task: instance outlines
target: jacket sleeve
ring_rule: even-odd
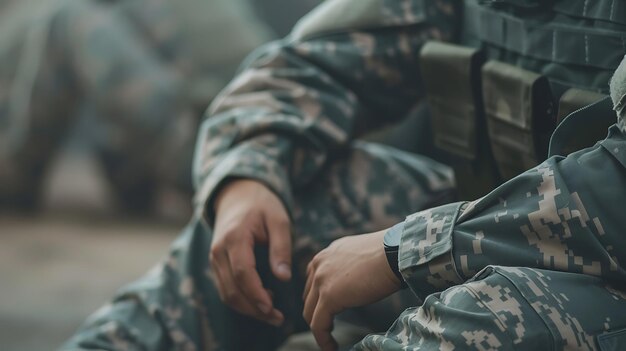
[[[194,163],[194,179],[197,209],[211,218],[211,202],[216,190],[229,178],[249,178],[259,180],[275,192],[290,210],[293,191],[308,184],[325,163],[329,156],[345,147],[355,135],[383,124],[399,120],[418,100],[422,92],[417,62],[420,46],[428,39],[452,40],[458,22],[455,0],[418,0],[404,1],[370,0],[355,1],[333,0],[325,3],[297,25],[293,33],[284,40],[268,44],[248,58],[241,72],[213,103],[201,128]]]
[[[486,196],[474,202],[455,203],[420,212],[407,217],[404,226],[399,256],[399,267],[405,279],[416,294],[421,298],[465,281],[488,265],[531,267],[587,274],[601,277],[610,282],[623,282],[626,276],[620,262],[626,262],[626,238],[623,234],[626,222],[622,207],[626,202],[626,180],[624,176],[626,161],[626,139],[622,131],[613,125],[607,139],[590,148],[579,151],[566,157],[555,156],[504,184]]]

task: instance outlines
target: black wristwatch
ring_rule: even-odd
[[[407,285],[402,276],[399,270],[398,261],[398,257],[399,249],[404,223],[404,221],[390,228],[385,234],[383,242],[384,244],[384,248],[388,263],[391,269],[401,282],[401,288],[406,288]]]

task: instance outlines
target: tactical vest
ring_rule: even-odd
[[[603,114],[592,118],[566,117],[581,107],[602,99],[608,91],[610,78],[626,53],[626,0],[465,0],[461,45],[430,42],[422,48],[420,63],[433,119],[433,132],[436,146],[450,154],[456,174],[460,198],[470,200],[483,196],[498,185],[545,160],[553,131],[560,124],[558,153],[563,155],[592,145],[605,137],[609,126],[615,123],[615,114]]]

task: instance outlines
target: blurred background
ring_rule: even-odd
[[[189,218],[191,196],[190,165],[197,126],[206,107],[233,75],[246,54],[262,44],[285,35],[297,20],[319,2],[315,0],[0,0],[0,241],[0,351],[31,351],[56,349],[90,313],[105,302],[120,287],[138,277],[167,252],[168,245]]]

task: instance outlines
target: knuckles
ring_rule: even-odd
[[[227,245],[231,243],[236,242],[240,231],[235,228],[231,227],[226,229],[221,230],[217,236],[219,238],[217,241],[222,244]]]
[[[307,274],[312,276],[309,278],[313,280],[314,285],[319,286],[323,284],[326,279],[327,268],[328,264],[325,260],[325,256],[324,251],[322,251],[316,255],[307,266]]]
[[[220,229],[216,230],[214,238],[211,244],[210,253],[216,256],[218,253],[226,251],[228,247],[240,241],[238,237],[238,233],[239,231],[234,228],[227,229]]]
[[[240,282],[245,280],[248,274],[248,270],[244,267],[234,267],[232,270],[233,277],[236,281]]]
[[[277,227],[287,228],[291,226],[291,222],[285,212],[278,212],[278,213],[274,213],[268,214],[267,215],[268,220],[274,223]]]
[[[212,248],[209,253],[209,261],[212,267],[216,266],[217,263],[216,254],[213,250]]]
[[[211,264],[214,265],[218,263],[218,258],[220,254],[224,251],[224,248],[222,244],[218,242],[219,243],[214,243],[211,247],[209,251],[209,259]]]
[[[323,275],[317,272],[316,272],[314,276],[313,277],[313,284],[318,287],[322,286],[325,280]]]

